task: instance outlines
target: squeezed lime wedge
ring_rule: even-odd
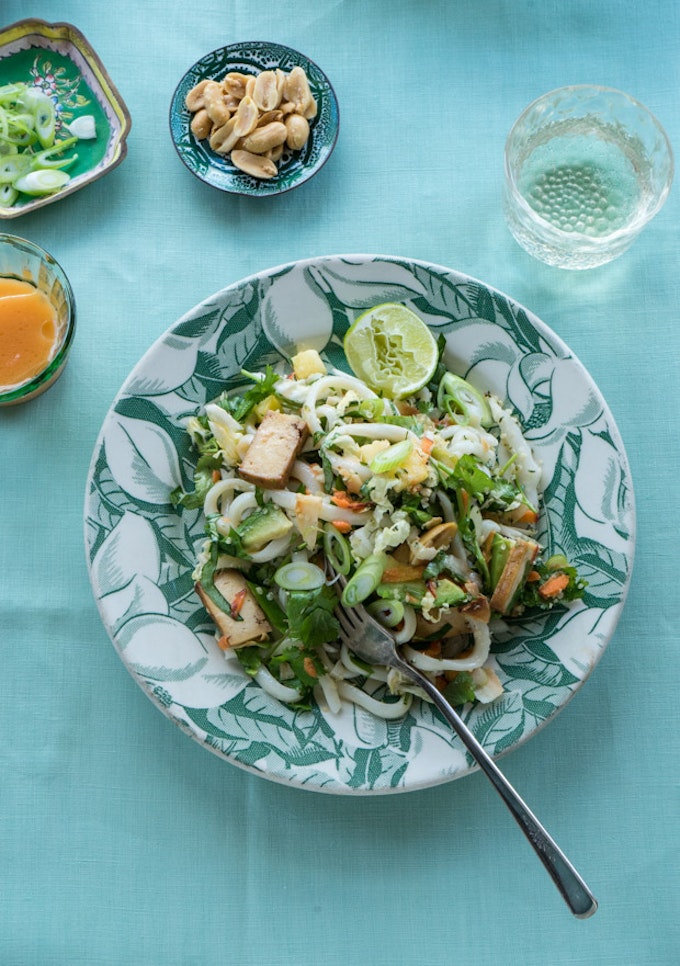
[[[361,379],[373,390],[393,399],[402,398],[420,390],[432,377],[437,367],[439,354],[436,341],[426,324],[410,309],[398,303],[384,303],[365,312],[356,320],[347,332],[344,339],[344,349],[347,360],[355,375]]]

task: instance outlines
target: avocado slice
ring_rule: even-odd
[[[270,502],[259,508],[249,515],[235,528],[240,537],[244,549],[249,553],[258,551],[271,541],[288,535],[293,530],[293,524],[279,507]]]

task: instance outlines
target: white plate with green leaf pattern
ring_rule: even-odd
[[[216,755],[257,775],[302,788],[333,793],[384,793],[419,789],[459,778],[477,767],[432,706],[417,700],[403,720],[386,722],[353,705],[334,715],[323,710],[295,711],[276,702],[232,663],[227,664],[215,640],[213,627],[193,590],[194,549],[203,537],[199,511],[175,511],[169,492],[192,479],[192,455],[182,422],[202,404],[218,395],[241,368],[256,370],[281,361],[301,347],[318,349],[329,363],[346,369],[341,340],[350,323],[365,309],[386,301],[404,302],[446,339],[445,357],[449,367],[511,403],[543,465],[545,490],[538,537],[549,553],[564,552],[588,582],[585,598],[573,606],[516,619],[495,635],[494,664],[506,692],[489,705],[465,706],[462,715],[489,753],[498,756],[518,746],[554,717],[590,675],[611,638],[625,601],[634,556],[635,516],[630,469],[617,427],[596,385],[568,347],[532,313],[487,285],[446,268],[399,257],[352,255],[319,257],[270,269],[223,289],[184,315],[153,345],[129,375],[106,416],[90,465],[85,507],[85,541],[92,586],[103,623],[129,673],[168,718]]]

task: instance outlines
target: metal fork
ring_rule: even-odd
[[[430,680],[403,659],[398,652],[394,637],[361,606],[347,607],[339,600],[335,612],[341,628],[340,638],[358,656],[371,663],[395,668],[418,685],[429,697],[456,733],[503,800],[553,880],[572,913],[581,920],[592,916],[597,909],[597,902],[584,881],[548,833],[505,777],[459,715]],[[346,582],[341,576],[339,583],[343,587]]]

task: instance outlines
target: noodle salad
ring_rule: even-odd
[[[530,607],[547,608],[582,596],[585,584],[561,553],[543,561],[535,535],[542,472],[511,410],[440,364],[423,389],[398,400],[382,397],[358,377],[328,367],[313,349],[294,355],[290,372],[243,373],[242,389],[225,392],[187,420],[187,430],[197,454],[192,490],[176,489],[171,498],[177,507],[203,511],[206,535],[199,547],[193,576],[196,590],[215,624],[218,645],[275,699],[303,710],[316,703],[336,713],[349,701],[387,720],[403,716],[420,690],[396,670],[365,664],[339,639],[335,612],[338,573],[347,576],[342,601],[351,606],[361,603],[392,632],[405,658],[437,684],[452,705],[491,701],[504,690],[490,663],[493,623]]]

